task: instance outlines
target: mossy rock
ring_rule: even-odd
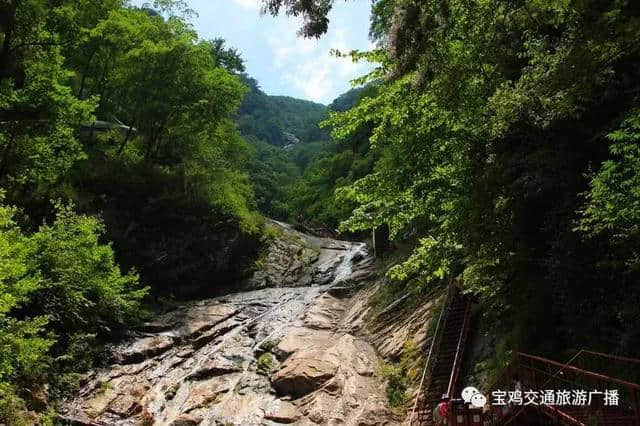
[[[259,357],[257,361],[257,368],[256,372],[263,375],[268,376],[277,371],[279,367],[279,363],[274,355],[270,352],[266,352]]]
[[[170,388],[165,391],[165,397],[167,401],[172,400],[175,396],[178,390],[180,385],[177,383],[173,385]]]
[[[259,350],[263,352],[270,352],[275,346],[276,344],[277,343],[271,340],[267,339],[263,341],[262,341],[260,345],[259,346]]]

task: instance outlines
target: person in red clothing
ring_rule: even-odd
[[[438,403],[433,412],[433,416],[435,425],[447,425],[450,415],[451,409],[451,405],[449,397],[447,394],[443,394],[440,402]]]

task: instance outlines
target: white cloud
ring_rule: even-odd
[[[301,22],[299,19],[289,17],[279,20],[277,27],[277,31],[271,31],[266,34],[267,38],[267,42],[273,51],[273,65],[277,68],[282,68],[289,65],[289,60],[296,62],[297,58],[303,57],[314,53],[320,42],[315,39],[309,39],[297,36],[296,32]]]
[[[260,10],[261,4],[260,0],[232,0],[232,2],[246,9]]]
[[[330,103],[337,94],[348,89],[347,82],[367,72],[367,65],[360,63],[355,63],[348,57],[337,58],[329,54],[333,48],[345,53],[352,49],[350,41],[356,38],[349,32],[349,28],[339,27],[334,28],[320,39],[309,39],[298,36],[296,32],[300,27],[300,20],[289,17],[279,19],[275,29],[270,27],[269,32],[265,32],[265,37],[272,52],[272,62],[273,70],[282,73],[281,78],[288,83],[305,98],[318,102]]]
[[[277,68],[281,68],[290,56],[296,52],[292,47],[283,46],[273,47],[274,53],[274,64]]]
[[[347,40],[347,34],[344,28],[336,28],[331,34],[331,47],[340,51],[345,52],[349,50]]]
[[[331,63],[321,58],[317,58],[307,62],[299,64],[295,67],[293,71],[285,74],[284,78],[291,82],[295,88],[301,91],[305,97],[317,102],[328,102],[327,96],[330,96],[334,90],[334,78]]]
[[[330,55],[328,49],[317,51],[315,55],[308,55],[291,57],[287,69],[291,70],[282,75],[288,81],[307,98],[316,102],[329,103],[341,90],[345,90],[344,83],[360,76],[366,72],[366,65],[359,63],[355,63],[349,58],[337,58]]]

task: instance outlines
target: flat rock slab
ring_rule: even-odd
[[[264,417],[266,420],[270,420],[278,423],[289,424],[294,423],[302,417],[300,412],[296,406],[289,402],[280,400],[275,400],[273,406],[266,411]]]
[[[295,356],[286,361],[282,369],[277,372],[272,379],[272,385],[280,395],[289,395],[293,397],[299,397],[308,394],[321,387],[323,384],[334,376],[338,367],[332,362],[322,359],[322,352],[312,350],[301,352]]]
[[[142,362],[144,360],[162,353],[174,346],[175,339],[169,336],[159,335],[158,336],[146,337],[133,341],[127,346],[114,351],[113,356],[117,364],[126,364]]]
[[[201,423],[201,419],[198,418],[187,414],[183,414],[179,416],[171,423],[171,426],[195,426]]]
[[[217,303],[209,303],[200,305],[194,305],[183,310],[179,310],[165,315],[157,319],[152,323],[147,323],[146,327],[159,327],[165,329],[174,337],[181,339],[194,337],[211,328],[234,315],[237,311],[237,309],[229,305]]]
[[[329,330],[318,330],[302,327],[296,327],[291,329],[287,335],[279,342],[275,349],[276,354],[282,359],[283,359],[300,350],[316,347],[325,348],[334,337],[334,333]]]
[[[352,297],[354,282],[368,280],[370,258],[363,254],[363,245],[300,234],[281,224],[284,235],[275,242],[267,257],[265,268],[253,278],[264,288],[191,303],[157,317],[133,333],[131,339],[112,349],[114,363],[107,368],[95,371],[64,410],[61,416],[91,424],[126,426],[145,424],[180,426],[225,424],[242,425],[335,425],[397,424],[387,404],[383,380],[378,375],[378,357],[373,347],[355,333],[364,328],[363,317],[369,295],[361,292]],[[328,291],[342,281],[347,289]]]
[[[216,354],[212,359],[206,361],[187,376],[187,379],[194,380],[201,380],[216,376],[224,375],[242,371],[243,370],[243,366],[241,362],[233,361]]]

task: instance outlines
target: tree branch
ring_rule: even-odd
[[[13,51],[21,48],[33,46],[61,46],[66,45],[71,43],[71,39],[66,41],[60,42],[37,42],[23,43],[13,46],[9,48],[9,51]]]

